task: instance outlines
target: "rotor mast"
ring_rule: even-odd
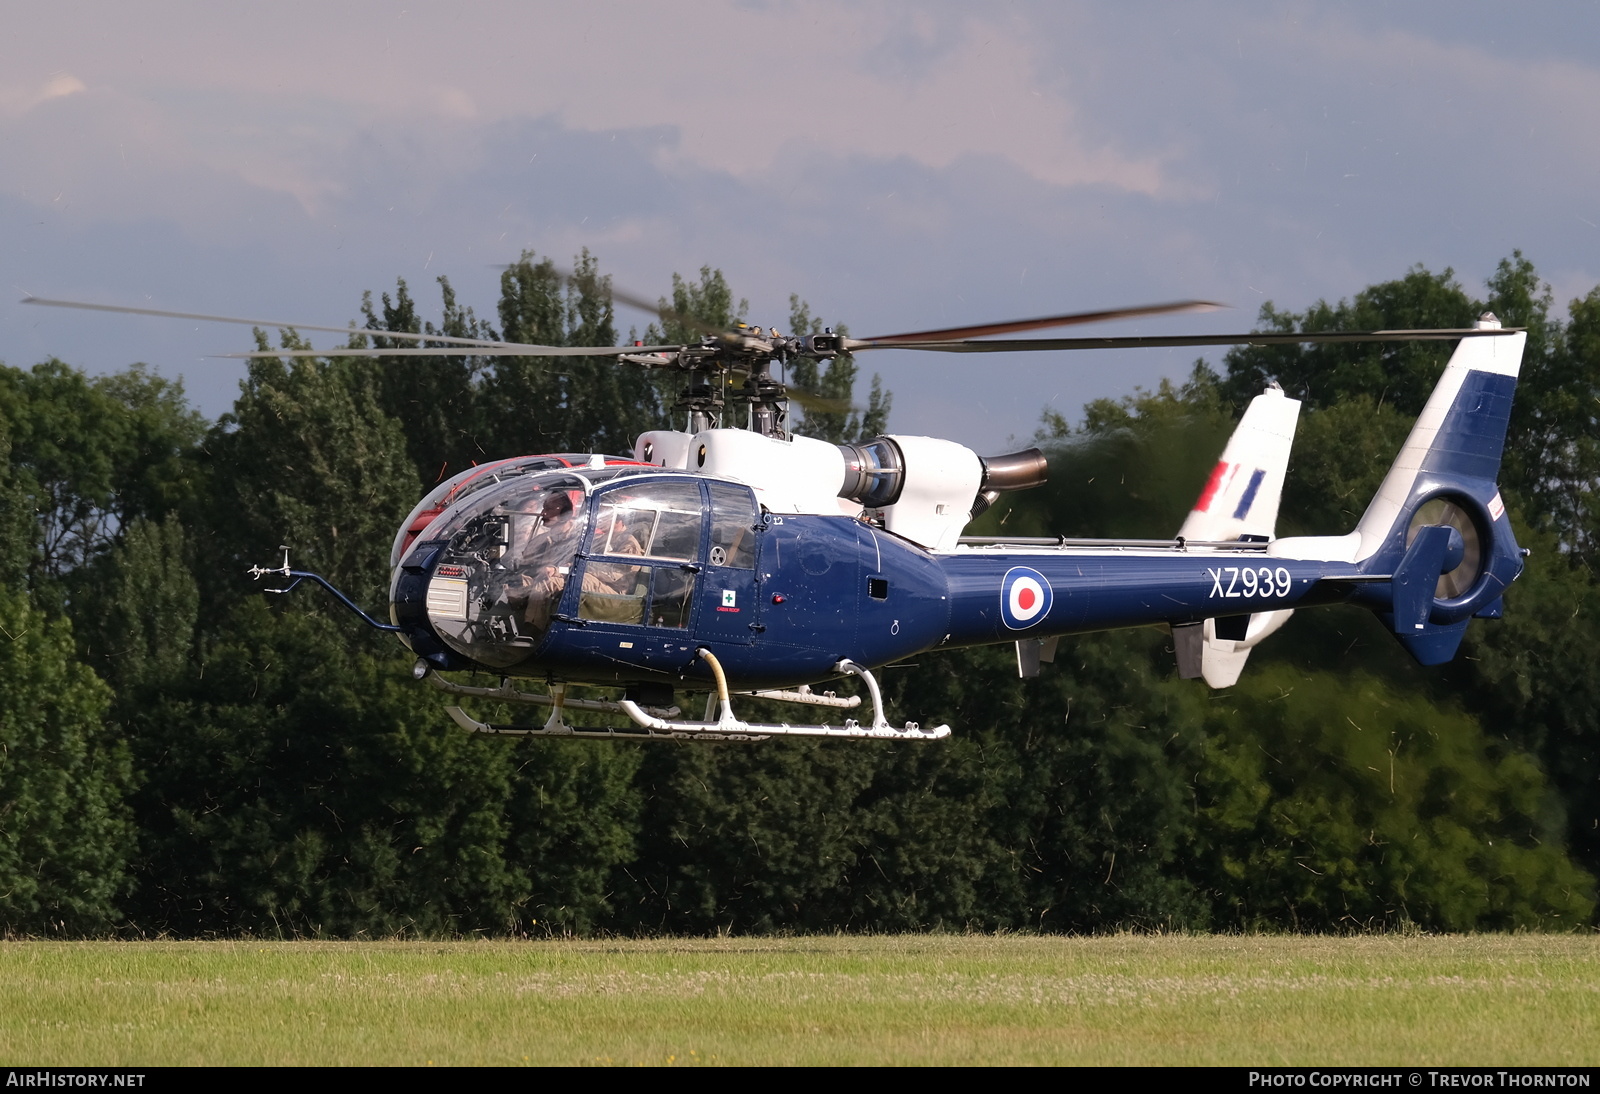
[[[768,330],[740,323],[733,331],[703,336],[699,345],[679,347],[672,363],[688,374],[673,409],[688,412],[688,431],[692,434],[718,426],[727,403],[743,404],[748,408],[746,418],[750,430],[764,436],[784,438],[790,395],[789,387],[773,373],[773,365],[784,366],[794,357],[832,358],[840,352],[839,337],[831,333],[801,338],[782,335],[775,327]],[[732,373],[743,373],[744,383],[730,390],[726,378]]]

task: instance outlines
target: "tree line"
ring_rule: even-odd
[[[1018,680],[1010,646],[938,653],[884,671],[885,700],[908,716],[951,723],[955,738],[935,745],[827,742],[668,746],[468,737],[445,718],[436,694],[412,682],[405,652],[314,597],[266,598],[243,571],[279,559],[279,545],[372,608],[387,595],[387,545],[425,488],[473,462],[538,451],[627,451],[635,434],[665,422],[674,392],[658,375],[579,358],[256,359],[232,410],[212,423],[190,408],[180,387],[141,366],[95,378],[56,360],[0,374],[0,929],[19,935],[328,936],[859,930],[1384,929],[1593,928],[1600,857],[1600,686],[1596,679],[1600,362],[1600,287],[1559,315],[1531,263],[1514,253],[1473,297],[1450,272],[1421,269],[1299,314],[1263,308],[1268,330],[1468,326],[1483,309],[1531,332],[1501,484],[1530,568],[1507,596],[1504,620],[1473,620],[1461,657],[1444,669],[1418,669],[1365,610],[1305,611],[1255,653],[1238,686],[1218,693],[1176,677],[1168,635],[1152,628],[1067,639],[1040,677]],[[1048,487],[1003,498],[974,531],[1151,537],[1175,531],[1242,407],[1270,380],[1305,402],[1279,532],[1341,533],[1361,514],[1448,356],[1448,344],[1241,347],[1179,384],[1087,405],[1079,422],[1047,408],[1040,431],[1053,468]],[[424,319],[406,284],[364,301],[351,346],[398,347],[397,331],[580,346],[618,343],[608,281],[585,253],[571,279],[531,253],[503,275],[495,325],[460,304],[442,277],[439,322]],[[672,312],[726,325],[745,311],[718,270],[673,280]],[[882,432],[890,401],[877,382],[863,411],[814,415],[801,431],[838,441]],[[858,376],[849,358],[794,370],[815,391],[850,398]],[[796,297],[790,327],[805,334],[822,325]],[[645,337],[685,338],[670,320]]]

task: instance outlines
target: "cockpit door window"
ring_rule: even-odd
[[[597,494],[594,501],[596,515],[583,570],[577,617],[587,621],[678,628],[689,627],[692,611],[696,564],[700,558],[705,516],[699,483],[646,481],[631,482]]]
[[[757,595],[756,568],[759,516],[752,492],[746,487],[714,482],[708,484],[711,515],[706,565],[700,579],[702,586],[696,632],[710,640],[745,645],[755,642],[761,632],[761,598]]]
[[[596,496],[597,516],[589,552],[593,555],[635,555],[692,562],[698,559],[704,518],[699,484],[689,482],[646,482],[629,483]]]

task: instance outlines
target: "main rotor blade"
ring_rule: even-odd
[[[703,335],[712,335],[720,338],[728,334],[726,330],[666,306],[659,301],[653,303],[624,291],[620,291],[612,287],[611,294],[613,299],[637,309],[655,314],[664,321],[672,321]]]
[[[431,348],[382,349],[274,350],[209,355],[216,359],[431,357],[451,356],[522,357],[544,357],[619,356],[682,350],[681,345],[600,347],[566,347],[508,343],[498,343],[469,349]]]
[[[1462,329],[1386,330],[1306,333],[1259,332],[1242,334],[1188,336],[1132,336],[1060,339],[974,340],[933,342],[917,341],[877,341],[867,345],[851,345],[851,349],[903,349],[966,353],[1016,352],[1241,345],[1268,345],[1402,341],[1439,341],[1473,337],[1493,337],[1518,333],[1525,328],[1503,328],[1493,329],[1466,328]]]
[[[20,303],[42,306],[151,316],[297,330],[366,335],[401,340],[426,341],[457,345],[486,347],[513,345],[508,343],[439,335],[374,330],[366,328],[325,326],[283,321],[273,321],[170,311],[154,309],[42,298],[27,294]]]
[[[858,339],[845,339],[848,349],[864,348],[886,342],[905,343],[962,340],[999,334],[1061,326],[1075,325],[1128,318],[1189,312],[1219,310],[1229,306],[1212,302],[1192,300],[1145,306],[1074,313],[1045,317]]]

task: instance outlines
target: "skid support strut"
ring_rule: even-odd
[[[836,672],[858,676],[865,682],[873,703],[874,717],[872,724],[865,727],[853,719],[845,720],[841,726],[748,723],[734,716],[725,675],[719,662],[709,650],[701,647],[696,654],[711,667],[717,686],[716,701],[718,716],[713,722],[710,709],[704,722],[679,722],[653,716],[625,698],[619,705],[637,725],[671,736],[717,733],[725,740],[787,736],[837,737],[874,739],[921,740],[939,739],[950,735],[949,725],[942,725],[924,730],[916,723],[908,723],[903,727],[890,726],[884,715],[880,691],[870,671],[853,661],[842,660],[833,667]]]
[[[950,735],[948,724],[924,729],[914,722],[895,728],[885,718],[880,690],[871,672],[853,661],[842,660],[834,666],[836,672],[862,678],[872,701],[873,719],[869,726],[850,718],[838,726],[779,723],[748,723],[734,714],[723,666],[709,650],[701,648],[696,653],[711,669],[716,682],[704,721],[677,721],[678,708],[663,710],[643,707],[626,698],[615,703],[565,698],[565,684],[553,684],[549,697],[517,691],[504,682],[499,688],[472,688],[452,683],[429,673],[428,680],[450,693],[551,706],[551,712],[543,727],[498,725],[476,721],[455,705],[445,709],[457,724],[471,732],[502,735],[572,737],[620,740],[730,741],[754,742],[776,737],[834,737],[887,740],[938,740]],[[564,708],[625,713],[634,725],[618,729],[568,726],[561,715]],[[857,697],[815,696],[807,690],[796,693],[759,693],[765,698],[827,706],[854,707],[861,701]]]

